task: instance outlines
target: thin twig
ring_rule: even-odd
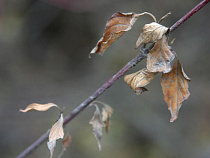
[[[206,5],[210,0],[203,0],[184,16],[179,20],[172,26],[170,28],[170,32],[172,32],[177,28],[183,23],[187,20],[193,15]]]
[[[134,58],[129,62],[118,72],[105,83],[97,90],[82,103],[72,111],[69,115],[64,118],[64,125],[66,125],[68,123],[84,109],[93,101],[97,98],[106,90],[111,86],[115,83],[114,82],[122,76],[130,69],[137,64],[143,59],[145,58],[145,54],[147,54],[149,50],[150,49],[142,49],[142,52],[140,53]],[[177,28],[194,14],[208,3],[210,0],[204,0],[200,3],[184,16],[178,21],[170,28],[170,32],[174,31]],[[30,154],[33,151],[47,139],[49,134],[49,130],[44,134],[37,140],[22,152],[17,158],[23,158]]]

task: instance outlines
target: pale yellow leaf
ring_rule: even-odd
[[[62,140],[64,136],[63,125],[63,114],[61,114],[59,119],[52,127],[50,131],[49,138],[49,142],[47,144],[51,154],[51,158],[53,155],[54,148],[56,145],[56,140],[61,138]]]
[[[59,107],[57,105],[53,103],[41,104],[35,103],[31,103],[33,104],[28,105],[24,110],[20,109],[21,112],[26,112],[35,110],[40,111],[46,111],[52,107]]]

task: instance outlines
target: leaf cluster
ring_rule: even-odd
[[[131,88],[136,94],[140,94],[147,90],[144,86],[148,85],[157,73],[162,73],[161,84],[165,102],[168,104],[168,108],[171,113],[171,118],[170,123],[177,119],[179,110],[182,104],[182,102],[188,98],[190,94],[188,88],[188,81],[190,81],[189,77],[184,73],[181,63],[178,58],[176,53],[169,44],[168,41],[170,30],[169,28],[160,24],[160,22],[166,18],[170,13],[167,14],[163,17],[157,22],[156,18],[150,13],[146,12],[140,14],[134,13],[124,13],[118,12],[113,14],[106,24],[105,31],[102,38],[98,42],[96,46],[93,49],[90,54],[96,53],[102,55],[110,46],[114,42],[122,36],[126,32],[130,30],[138,18],[140,16],[146,14],[150,15],[153,18],[154,22],[147,24],[145,24],[138,39],[137,38],[136,47],[137,48],[142,45],[144,49],[147,44],[152,43],[154,44],[153,48],[149,50],[149,52],[147,55],[147,63],[146,68],[141,69],[137,72],[125,76],[124,80]]]

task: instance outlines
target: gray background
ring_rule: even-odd
[[[105,24],[112,14],[118,11],[140,13],[146,11],[151,12],[158,19],[170,11],[174,13],[162,23],[169,27],[201,1],[195,0],[128,0],[42,0],[1,0],[0,9],[0,119],[1,123],[0,134],[0,149],[1,157],[9,158],[15,157],[40,136],[57,120],[58,110],[52,109],[46,112],[36,112],[20,113],[19,110],[34,102],[41,103],[53,102],[61,107],[65,107],[64,116],[68,114],[129,61],[138,54],[139,50],[134,48],[142,27],[145,23],[149,23],[153,20],[148,16],[139,17],[132,30],[128,32],[110,47],[103,56],[93,55],[91,59],[88,58],[89,53],[103,34]],[[209,104],[210,90],[210,76],[209,71],[210,63],[209,42],[210,22],[209,17],[210,13],[209,4],[171,34],[170,39],[176,38],[173,48],[177,53],[187,75],[191,78],[190,87],[191,98],[184,102],[179,113],[179,118],[174,123],[170,123],[170,113],[167,108],[167,104],[163,100],[163,96],[160,84],[160,73],[147,87],[149,91],[138,97],[121,78],[98,99],[112,106],[114,110],[110,131],[107,135],[104,131],[102,142],[102,152],[98,151],[97,143],[92,133],[92,128],[89,123],[94,111],[94,107],[87,108],[65,128],[65,133],[70,132],[72,139],[72,144],[64,154],[62,158],[86,158],[90,157],[111,158],[134,158],[138,157],[151,158],[184,158],[188,157],[195,158],[210,158],[210,108]],[[28,157],[32,158],[41,157],[49,157],[49,152],[45,142]],[[145,60],[126,74],[137,71],[145,66]],[[59,140],[55,149],[54,158],[61,152],[61,141]]]

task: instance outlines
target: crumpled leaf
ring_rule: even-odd
[[[113,111],[113,108],[110,106],[106,104],[102,104],[104,105],[104,108],[102,108],[102,119],[105,125],[106,132],[108,133],[109,129],[110,121]]]
[[[96,137],[99,149],[100,150],[101,150],[101,146],[102,132],[102,128],[106,126],[104,125],[100,111],[97,105],[95,105],[96,109],[92,118],[89,123],[90,124],[92,125],[93,129],[93,133],[95,136]]]
[[[69,145],[71,142],[71,135],[68,133],[63,141],[62,141],[64,149],[66,149]]]
[[[152,23],[144,25],[143,29],[142,27],[142,32],[139,37],[136,43],[136,48],[137,48],[141,45],[143,44],[152,43],[157,41],[162,38],[164,34],[168,31],[168,28],[162,25],[155,22],[152,22]]]
[[[147,85],[148,85],[154,77],[156,73],[150,72],[145,68],[137,72],[127,75],[124,77],[124,81],[129,85],[134,92],[138,95],[148,90],[147,89],[143,87]]]
[[[109,46],[115,41],[120,38],[123,34],[131,29],[133,24],[135,23],[139,15],[135,13],[127,13],[115,12],[107,22],[105,28],[105,32],[103,35],[103,36],[98,42],[96,46],[96,47],[93,48],[90,54],[97,53],[102,55]]]
[[[171,114],[171,118],[170,122],[172,122],[176,120],[178,116],[178,113],[183,101],[187,99],[190,95],[190,93],[188,89],[188,81],[190,81],[190,78],[185,74],[181,64],[179,60],[174,63],[173,68],[169,73],[163,73],[161,80],[161,84],[164,96],[164,99],[165,101],[168,105],[168,109],[170,110]]]
[[[35,110],[40,111],[46,111],[52,107],[59,107],[57,105],[53,103],[41,104],[35,103],[31,103],[33,104],[28,105],[24,110],[20,109],[21,112],[26,112]]]
[[[154,46],[149,52],[147,56],[147,67],[148,71],[153,72],[161,72],[166,73],[170,72],[172,68],[171,63],[174,59],[176,54],[168,44],[168,40],[166,36],[164,35],[163,37],[156,42]]]
[[[47,142],[48,147],[50,151],[51,157],[52,158],[53,156],[54,149],[56,145],[56,140],[61,138],[62,140],[64,136],[63,125],[63,114],[61,114],[59,119],[52,127],[50,131],[49,138],[49,142]]]

